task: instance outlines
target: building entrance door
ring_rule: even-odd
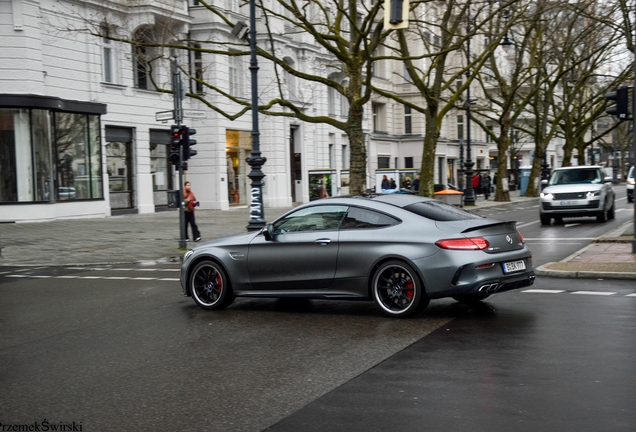
[[[132,142],[132,130],[124,128],[110,128],[106,127],[106,155],[107,171],[109,178],[109,194],[111,211],[133,209],[135,204],[134,194]]]

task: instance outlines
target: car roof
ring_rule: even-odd
[[[401,194],[376,194],[354,195],[347,195],[321,199],[320,201],[326,204],[342,204],[353,205],[357,202],[368,204],[375,203],[387,204],[402,208],[410,205],[416,203],[428,201],[436,201],[432,198],[424,197],[411,194]]]
[[[553,171],[569,170],[584,169],[591,169],[589,168],[597,169],[601,169],[604,167],[597,165],[584,165],[580,166],[572,166],[555,168]]]

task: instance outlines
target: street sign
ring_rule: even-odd
[[[169,111],[157,112],[156,115],[156,121],[164,121],[169,120],[174,118],[174,112],[175,111],[171,110]]]
[[[184,108],[183,113],[183,117],[186,118],[199,118],[204,119],[202,118],[207,118],[207,115],[205,111],[199,110],[185,110]]]

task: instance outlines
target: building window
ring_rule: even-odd
[[[405,165],[404,167],[408,169],[409,168],[413,168],[413,157],[404,157]]]
[[[102,38],[102,78],[104,82],[109,83],[116,83],[117,81],[115,63],[114,48],[113,44],[111,40],[107,38],[109,35],[109,31],[107,27],[103,26],[100,31],[107,37]]]
[[[348,145],[342,145],[342,168],[345,169],[349,169],[350,164],[349,163],[350,156],[349,149]]]
[[[464,138],[464,131],[463,116],[459,115],[461,116],[457,116],[457,139],[459,140],[463,140]]]
[[[245,97],[244,90],[244,77],[243,58],[240,56],[237,55],[229,57],[229,88],[231,94],[237,97]]]
[[[156,49],[145,45],[155,43],[151,36],[152,28],[148,26],[138,29],[133,39],[137,43],[133,45],[134,70],[135,86],[136,88],[149,90],[152,89],[152,82],[156,72],[153,71],[153,61],[157,58]]]
[[[373,132],[386,132],[386,125],[385,106],[384,104],[372,103],[373,127]]]
[[[404,122],[405,134],[412,134],[412,114],[411,107],[407,106],[404,106],[404,113],[405,111],[404,118]]]
[[[388,156],[378,156],[377,161],[378,165],[378,169],[389,168],[390,168],[390,157]]]
[[[201,44],[195,44],[194,47],[195,51],[193,53],[193,63],[191,66],[191,72],[195,79],[193,87],[194,87],[194,92],[200,94],[204,93],[203,85],[201,81],[203,81],[203,68],[202,59]]]
[[[58,185],[57,196],[59,200],[103,198],[102,176],[101,169],[102,164],[99,120],[98,116],[90,116],[79,114],[61,112],[54,114],[55,144],[57,151],[57,181]]]

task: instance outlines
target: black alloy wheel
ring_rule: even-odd
[[[375,273],[372,279],[372,294],[375,301],[385,315],[399,318],[412,316],[424,310],[430,301],[426,294],[417,274],[408,264],[400,261],[390,261],[381,265]]]
[[[225,308],[231,304],[235,298],[230,286],[228,279],[220,265],[213,261],[207,260],[198,263],[191,272],[189,280],[189,286],[191,294],[196,304],[202,308],[209,310],[216,310]]]

